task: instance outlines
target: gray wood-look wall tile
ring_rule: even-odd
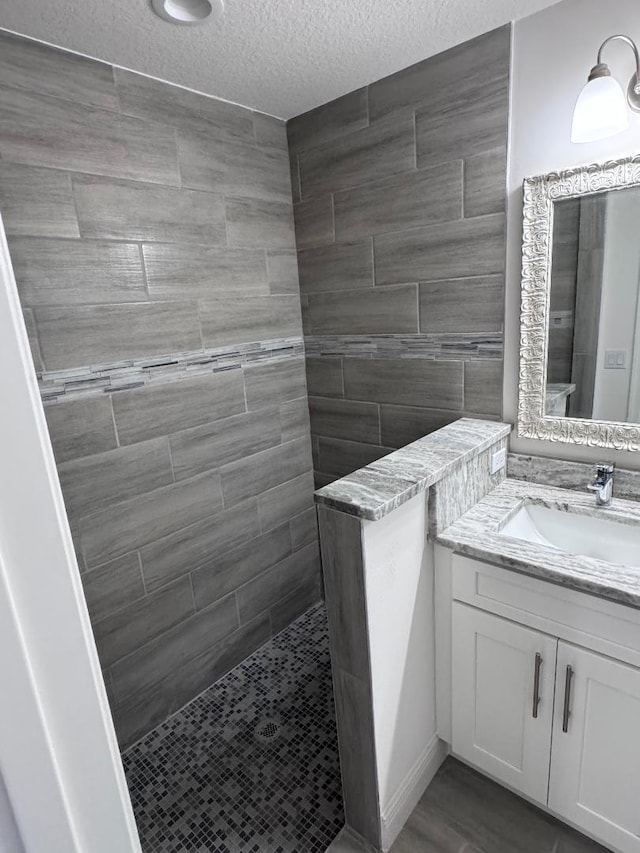
[[[117,112],[119,105],[111,66],[88,58],[8,33],[3,31],[0,35],[0,79],[4,85],[39,93]]]
[[[131,498],[82,518],[79,525],[82,548],[88,569],[172,533],[209,516],[222,507],[220,476],[216,473],[205,473],[189,480],[157,489],[149,493]]]
[[[197,609],[201,609],[222,598],[274,565],[285,559],[291,552],[291,542],[288,525],[285,524],[252,539],[247,540],[209,564],[195,571],[192,576],[195,604]]]
[[[245,624],[262,612],[270,608],[282,599],[305,587],[320,576],[320,563],[317,545],[312,544],[301,549],[239,588],[236,593],[241,624]]]
[[[120,392],[113,397],[114,414],[120,442],[124,444],[131,444],[161,435],[166,435],[199,426],[245,411],[242,371],[238,369],[214,373],[157,386],[152,386]]]
[[[333,197],[329,195],[307,200],[294,204],[294,212],[296,244],[299,249],[332,243],[334,239],[334,224]]]
[[[231,249],[223,247],[170,244],[146,244],[142,246],[149,298],[155,300],[211,297],[226,294],[256,295],[269,293],[265,255],[262,250],[242,249]]]
[[[66,307],[38,307],[35,311],[36,320],[43,359],[48,370],[99,363],[117,362],[129,358],[143,357],[199,349],[201,344],[197,307],[195,302],[137,303],[126,305],[93,305]]]
[[[243,107],[204,95],[123,69],[115,68],[114,73],[122,113],[140,118],[153,120],[179,127],[191,127],[218,137],[250,143],[254,140],[252,112]]]
[[[510,25],[489,32],[411,66],[376,82],[369,86],[369,108],[371,121],[377,121],[383,116],[400,108],[418,104],[434,109],[481,97],[484,89],[491,81],[504,79],[509,70],[510,44]]]
[[[282,443],[305,437],[309,435],[310,428],[309,411],[306,393],[303,397],[279,404],[279,415]]]
[[[301,191],[299,169],[298,159],[297,155],[290,153],[290,174],[292,198],[294,204],[301,201]]]
[[[462,217],[462,160],[442,164],[439,168],[412,171],[380,181],[370,183],[334,194],[336,240],[352,240],[364,236],[406,229],[441,221],[454,220]]]
[[[402,406],[383,404],[380,408],[381,432],[381,441],[386,447],[400,448],[460,418],[462,412],[433,409],[407,405]]]
[[[206,470],[217,468],[279,444],[281,440],[280,422],[276,414],[263,410],[253,413],[245,413],[215,421],[204,426],[178,432],[170,437],[171,455],[176,480],[184,479]]]
[[[374,361],[366,359],[346,358],[344,364],[345,396],[349,399],[371,401],[457,410],[462,410],[463,392],[463,362],[408,359],[383,359]]]
[[[306,362],[308,394],[320,397],[344,397],[343,368],[343,359],[334,357],[307,357]]]
[[[304,358],[297,357],[270,364],[250,366],[244,368],[246,395],[248,409],[252,411],[288,401],[292,401],[306,396],[306,384]]]
[[[465,163],[464,209],[466,217],[480,216],[495,213],[504,213],[506,200],[506,138],[505,145],[468,158]]]
[[[234,631],[193,657],[180,661],[178,668],[170,670],[162,677],[147,685],[141,693],[131,695],[116,707],[115,718],[120,743],[124,746],[131,744],[236,666],[253,651],[265,643],[270,638],[270,621],[267,614],[261,614],[258,618]]]
[[[361,836],[375,842],[375,849],[381,849],[380,830],[378,815],[378,794],[372,700],[368,681],[356,677],[339,668],[334,674],[334,687],[342,778],[346,821],[348,825]]]
[[[0,208],[6,233],[10,235],[34,235],[46,237],[74,238],[79,236],[79,232],[71,188],[70,176],[63,172],[5,162],[0,162]]]
[[[200,313],[204,346],[209,347],[255,341],[300,336],[301,330],[300,308],[297,297],[276,295],[267,297],[254,296],[204,300],[200,304]]]
[[[299,295],[299,283],[297,253],[293,247],[289,249],[275,249],[266,251],[266,258],[270,293]]]
[[[349,474],[373,462],[389,453],[391,449],[382,447],[377,444],[369,444],[358,441],[349,441],[336,438],[330,438],[318,436],[318,461],[317,468],[324,473],[334,474],[341,477]]]
[[[176,144],[173,128],[55,98],[50,98],[6,87],[0,87],[0,156],[5,160],[26,164],[78,171],[121,178],[177,185],[179,181],[176,157]]]
[[[27,333],[34,368],[37,373],[42,371],[44,368],[40,351],[35,320],[32,309],[23,307],[23,316]]]
[[[207,128],[201,131],[180,127],[177,132],[178,159],[183,187],[207,191],[234,197],[248,197],[291,203],[289,162],[285,152],[266,147],[262,148],[210,134]]]
[[[257,504],[254,499],[233,510],[227,510],[209,515],[203,519],[166,536],[155,540],[141,549],[140,553],[146,589],[152,591],[185,574],[201,567],[214,564],[217,558],[248,540],[257,536],[260,532]]]
[[[288,148],[287,131],[286,123],[282,120],[269,115],[264,114],[254,111],[253,116],[256,143],[260,146],[273,147],[286,152]]]
[[[139,247],[132,243],[110,243],[85,240],[66,240],[23,236],[9,238],[10,253],[22,304],[29,306],[65,306],[82,304],[144,302],[147,298]]]
[[[369,657],[364,582],[364,573],[361,540],[361,523],[359,519],[330,510],[321,505],[317,506],[324,581],[326,594],[332,662],[335,674],[338,668],[366,681],[369,681]]]
[[[194,606],[190,579],[185,577],[160,590],[134,602],[99,621],[94,622],[93,630],[102,667],[109,666],[180,623],[194,613]]]
[[[270,248],[292,248],[294,244],[294,227],[291,204],[289,201],[279,202],[267,199],[244,197],[246,198],[225,198],[227,236],[230,246],[236,246]]]
[[[356,518],[319,506],[318,514],[324,583],[326,596],[335,698],[346,814],[350,826],[370,839],[376,837],[378,806],[372,713],[372,699],[370,691],[370,669],[364,584],[364,572],[361,542],[361,522]]]
[[[313,506],[313,496],[314,488],[312,470],[308,472],[261,494],[258,499],[258,509],[262,531],[267,531],[286,523],[292,517]]]
[[[117,443],[110,398],[106,397],[90,397],[47,405],[44,410],[55,457],[58,464],[73,459],[107,451],[117,447]]]
[[[306,150],[299,155],[300,172],[303,198],[313,195],[321,195],[400,173],[412,169],[415,163],[413,111],[407,111],[396,115],[389,121],[382,121],[341,138],[328,146]]]
[[[368,122],[367,91],[365,87],[347,94],[319,107],[298,116],[287,122],[287,131],[290,149],[293,153],[309,147],[316,147],[367,126]]]
[[[503,272],[505,264],[504,230],[505,226],[504,214],[487,216],[441,224],[375,237],[374,242],[376,282],[380,284],[409,281],[457,278]]]
[[[508,99],[509,83],[507,72],[503,79],[497,79],[487,84],[477,98],[473,99],[468,96],[453,108],[451,104],[444,104],[439,108],[427,107],[416,111],[416,142],[418,167],[422,168],[452,159],[469,157],[506,144],[508,120]],[[476,80],[483,75],[473,75]]]
[[[295,590],[292,594],[281,599],[272,606],[269,611],[272,635],[276,635],[309,609],[321,601],[321,586],[319,574],[309,575],[302,583],[298,584]]]
[[[80,230],[83,237],[89,238],[226,245],[224,203],[222,197],[216,194],[156,185],[139,181],[124,181],[95,176],[75,175],[72,182]]]
[[[504,321],[504,275],[497,274],[476,277],[424,282],[419,284],[419,305],[420,331],[429,333],[501,331]]]
[[[229,596],[198,613],[113,665],[112,669],[113,681],[116,694],[120,702],[135,695],[143,695],[169,674],[178,673],[181,668],[232,633],[238,626],[238,618],[234,596]]]
[[[165,437],[142,442],[128,447],[122,447],[59,464],[58,472],[68,515],[74,519],[98,510],[112,503],[173,483],[173,476],[168,441]]]
[[[82,574],[82,580],[84,592],[92,623],[102,619],[145,595],[144,585],[139,557],[137,552],[133,552]]]
[[[293,550],[297,550],[305,545],[317,541],[318,537],[317,518],[315,506],[292,518],[289,523],[291,535],[291,542]]]
[[[305,473],[311,469],[310,442],[306,438],[284,444],[223,467],[221,473],[225,506],[230,507]]]
[[[311,428],[314,435],[344,439],[352,441],[360,441],[371,444],[380,444],[379,406],[373,403],[309,396],[309,407],[311,422]]]
[[[325,293],[309,296],[309,303],[306,312],[310,329],[312,334],[367,334],[418,333],[418,305],[416,285],[409,284],[391,287],[376,287],[372,289]]]
[[[326,246],[301,250],[298,254],[298,261],[300,281],[300,291],[305,294],[371,287],[373,283],[373,249],[371,239],[354,242],[338,243]]]
[[[495,415],[500,415],[502,411],[502,388],[503,366],[502,361],[492,360],[465,361],[464,376],[464,407],[467,411],[480,414]]]

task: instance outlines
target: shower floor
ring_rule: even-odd
[[[234,853],[240,851],[263,853],[323,853],[344,823],[325,607],[317,605],[194,700],[123,753],[123,762],[144,853]]]

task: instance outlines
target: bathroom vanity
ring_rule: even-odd
[[[435,554],[436,688],[438,734],[457,756],[611,848],[628,853],[640,851],[640,812],[637,805],[640,788],[640,535],[640,504],[617,500],[610,510],[596,509],[591,496],[507,479],[439,536]],[[581,529],[585,522],[596,528],[604,522],[609,537],[600,539],[604,556],[615,555],[617,529],[625,547],[634,547],[638,568],[606,561],[598,556],[575,556],[581,547],[570,539],[574,520],[588,551],[593,544]],[[532,529],[508,529],[512,519],[530,508],[547,512],[537,515],[539,542],[516,538],[513,533],[534,537]],[[574,547],[573,556],[552,540],[556,513],[564,515],[564,526],[556,528]]]

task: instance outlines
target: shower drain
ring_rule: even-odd
[[[274,719],[267,718],[260,721],[256,726],[254,730],[254,736],[257,741],[263,744],[271,744],[279,738],[281,733],[281,726],[280,722]]]

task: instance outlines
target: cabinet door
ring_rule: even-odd
[[[617,850],[627,853],[640,853],[640,670],[560,641],[559,646],[549,798],[550,808]],[[572,679],[567,695],[567,667],[571,667]]]
[[[455,601],[453,608],[452,647],[452,750],[461,758],[541,803],[547,803],[557,639]],[[534,711],[534,696],[538,700]]]

